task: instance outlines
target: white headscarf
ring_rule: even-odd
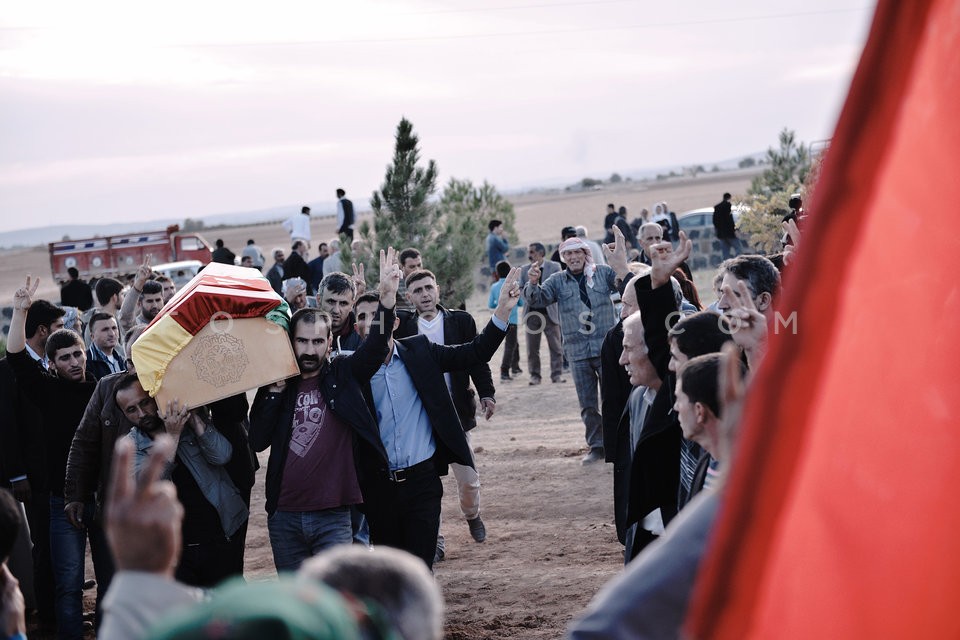
[[[588,287],[593,288],[594,281],[593,278],[596,268],[591,250],[588,244],[582,238],[576,237],[572,237],[562,242],[558,249],[561,261],[565,263],[563,256],[563,252],[571,250],[583,249],[585,256],[585,265],[583,271],[586,277]]]

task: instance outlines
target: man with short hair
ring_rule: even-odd
[[[282,289],[282,282],[284,278],[284,274],[283,265],[285,261],[285,256],[283,248],[275,247],[272,252],[274,263],[268,271],[266,277],[269,282],[276,293],[280,294]]]
[[[159,314],[165,303],[162,284],[158,281],[153,279],[153,273],[148,260],[138,267],[133,283],[125,296],[120,310],[118,324],[121,331],[125,333],[138,324],[149,324]],[[138,315],[134,316],[138,307],[140,311]]]
[[[453,345],[469,343],[477,336],[476,323],[473,317],[465,311],[447,309],[440,305],[440,294],[435,275],[430,271],[421,269],[408,275],[408,301],[416,308],[416,313],[404,320],[394,333],[396,340],[419,334],[436,344]],[[478,396],[484,416],[488,419],[494,414],[496,406],[495,390],[488,362],[481,362],[468,369],[452,371],[445,374],[445,380],[468,444],[471,440],[469,432],[477,425],[477,407],[474,398]],[[477,470],[473,467],[453,462],[451,466],[456,479],[461,512],[475,541],[482,542],[486,539],[485,525],[480,517],[480,479]],[[471,378],[476,392],[470,386]]]
[[[119,331],[115,317],[105,313],[95,313],[91,319],[90,330],[92,341],[86,353],[87,365],[88,370],[96,381],[109,374],[124,371],[126,358],[123,350],[119,348]]]
[[[423,263],[420,251],[416,248],[410,247],[400,252],[399,259],[402,275],[398,293],[397,310],[399,315],[415,312],[416,308],[407,298],[406,278],[414,272],[423,268]]]
[[[69,279],[61,288],[61,305],[77,307],[83,313],[93,306],[93,296],[91,288],[89,284],[79,279],[79,271],[74,267],[69,267],[67,271]]]
[[[290,336],[301,374],[287,383],[270,385],[259,389],[251,413],[250,443],[257,452],[271,447],[266,479],[266,506],[271,544],[278,572],[296,570],[302,562],[322,549],[335,544],[350,544],[353,533],[350,507],[364,501],[355,456],[362,448],[381,460],[388,459],[376,423],[365,402],[360,384],[376,372],[387,353],[387,340],[395,319],[393,310],[399,274],[392,249],[381,253],[380,288],[384,300],[372,311],[379,319],[369,337],[350,355],[328,360],[334,338],[331,317],[325,311],[308,309],[298,311],[290,320]]]
[[[362,338],[355,330],[355,323],[353,311],[356,292],[354,283],[345,273],[333,272],[324,277],[318,288],[317,297],[317,306],[331,317],[332,347],[332,352],[347,351],[354,351],[358,348]]]
[[[663,228],[660,224],[653,222],[643,224],[640,228],[640,235],[638,239],[641,249],[640,262],[647,265],[651,265],[650,248],[654,245],[663,242],[664,236]]]
[[[495,282],[496,279],[496,264],[501,261],[506,259],[509,248],[509,244],[508,240],[505,236],[505,232],[502,221],[494,219],[489,221],[488,226],[489,231],[486,241],[486,250],[488,257],[488,263]]]
[[[289,233],[291,243],[295,243],[300,240],[309,246],[311,238],[310,215],[311,210],[309,206],[302,206],[300,214],[295,214],[283,222],[282,225]]]
[[[354,235],[355,217],[353,203],[345,197],[345,191],[341,188],[337,188],[336,195],[338,200],[337,205],[337,233],[341,235],[346,235],[352,242]]]
[[[176,292],[176,283],[168,275],[161,274],[156,277],[156,282],[160,283],[162,288],[162,304],[166,305]]]
[[[94,288],[94,292],[96,300],[96,305],[83,314],[81,319],[84,327],[83,339],[85,343],[89,343],[91,339],[89,328],[90,319],[94,313],[102,312],[114,315],[118,320],[123,299],[123,285],[114,278],[105,277],[99,279]]]
[[[215,242],[215,247],[211,257],[212,262],[230,265],[234,265],[236,256],[230,249],[226,247],[222,239],[217,239]]]
[[[561,383],[566,381],[562,378],[563,364],[563,354],[560,329],[558,304],[554,303],[541,307],[537,307],[527,304],[523,306],[523,318],[528,366],[530,374],[529,385],[537,385],[541,383],[541,362],[540,355],[541,335],[546,336],[550,360],[550,378],[553,383]],[[540,265],[541,279],[545,281],[555,273],[562,271],[560,264],[551,260],[545,260],[546,249],[542,243],[534,242],[528,246],[528,264],[521,267],[520,282],[522,288],[527,284],[529,271],[534,262]]]
[[[260,247],[256,244],[254,239],[248,239],[246,246],[243,249],[241,253],[241,259],[246,258],[250,258],[252,267],[262,271],[265,260]]]
[[[54,580],[50,555],[50,493],[46,470],[45,455],[46,441],[38,408],[19,386],[8,358],[4,357],[0,362],[0,456],[5,476],[1,481],[9,484],[16,499],[24,504],[32,543],[34,589],[40,624],[51,629],[55,627],[55,607]],[[49,336],[63,328],[64,310],[45,300],[36,300],[28,307],[25,324],[25,350],[39,371],[47,371],[45,346]]]
[[[742,282],[747,288],[748,294],[757,310],[770,322],[774,313],[773,302],[779,291],[781,282],[780,273],[769,259],[758,255],[742,255],[730,259],[721,264],[720,270],[723,274],[720,289],[721,293],[717,303],[718,311],[728,316],[734,304],[730,299],[731,295],[738,299],[742,296],[737,283]]]
[[[323,268],[323,275],[325,276],[335,272],[342,272],[343,268],[340,250],[340,242],[338,238],[333,238],[328,242],[329,254],[324,261]]]
[[[363,388],[370,412],[377,417],[382,448],[361,450],[358,459],[365,509],[373,544],[397,547],[411,552],[432,567],[435,558],[443,487],[439,476],[447,473],[449,463],[454,462],[475,468],[472,454],[444,377],[444,373],[467,369],[489,361],[504,338],[510,312],[519,299],[519,269],[514,269],[507,277],[494,315],[482,333],[469,343],[452,346],[435,344],[422,334],[395,341],[391,334],[384,363]],[[356,303],[357,330],[365,337],[378,322],[376,293],[365,293]]]
[[[9,361],[21,389],[37,406],[40,412],[47,480],[50,491],[50,538],[52,563],[56,588],[56,616],[60,638],[81,638],[83,634],[82,588],[84,580],[84,560],[86,541],[89,536],[97,578],[98,601],[108,586],[112,570],[112,563],[102,530],[93,517],[93,504],[87,506],[81,529],[72,525],[65,515],[64,478],[71,441],[95,387],[95,382],[86,370],[86,358],[83,340],[73,331],[63,329],[50,334],[45,346],[46,355],[51,362],[51,372],[40,370],[26,351],[25,324],[27,310],[39,284],[28,276],[25,285],[16,291],[7,347]]]
[[[558,301],[564,350],[573,374],[585,430],[585,438],[589,450],[582,460],[583,465],[604,460],[601,417],[598,394],[601,346],[605,335],[615,325],[614,309],[610,296],[618,291],[619,281],[628,274],[622,235],[618,235],[618,258],[614,267],[594,264],[587,244],[575,236],[564,241],[559,248],[561,258],[567,266],[567,270],[553,275],[540,285],[541,270],[538,264],[533,264],[528,271],[528,282],[524,289],[525,303],[540,308]]]
[[[286,279],[298,277],[303,279],[307,286],[307,290],[308,294],[313,292],[314,283],[311,282],[310,270],[305,259],[308,257],[308,246],[305,241],[299,240],[293,243],[291,252],[283,264],[283,279]]]

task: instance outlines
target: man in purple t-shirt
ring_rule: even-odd
[[[266,505],[269,535],[277,572],[294,571],[307,559],[330,546],[352,542],[351,506],[363,503],[354,456],[354,446],[372,447],[381,459],[387,459],[374,419],[365,403],[359,381],[369,379],[379,368],[387,354],[387,333],[394,324],[393,310],[400,274],[394,251],[381,252],[380,317],[382,321],[368,339],[350,355],[327,360],[333,336],[331,316],[322,310],[308,308],[298,310],[290,320],[290,336],[301,373],[296,379],[260,388],[251,411],[250,445],[258,452],[271,448],[266,477]]]

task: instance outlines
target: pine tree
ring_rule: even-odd
[[[420,156],[417,137],[410,122],[403,118],[397,128],[393,161],[388,167],[383,184],[372,196],[373,224],[363,220],[358,230],[365,247],[376,250],[364,252],[371,257],[364,261],[368,287],[375,286],[378,271],[375,264],[380,250],[392,245],[397,251],[413,246],[421,251],[424,266],[436,275],[443,305],[454,308],[465,302],[474,289],[476,271],[484,252],[488,220],[501,219],[509,237],[516,237],[513,231],[515,215],[511,204],[486,182],[480,187],[475,187],[470,181],[451,179],[437,202],[431,199],[436,189],[437,167],[433,160],[428,161],[426,168],[419,166]],[[354,257],[348,246],[341,248],[344,271],[350,272]]]
[[[759,176],[754,179],[748,193],[752,195],[768,194],[797,189],[803,184],[811,164],[811,157],[809,147],[802,143],[797,142],[795,132],[785,128],[779,134],[780,149],[769,148],[767,152],[766,161],[768,168]]]

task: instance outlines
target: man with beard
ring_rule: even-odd
[[[145,392],[136,375],[131,373],[117,383],[114,393],[117,406],[134,426],[127,435],[135,444],[135,469],[140,472],[158,435],[165,432],[177,442],[177,448],[165,474],[174,484],[185,513],[182,529],[183,548],[175,574],[179,581],[195,586],[212,587],[230,576],[242,574],[245,535],[237,535],[245,527],[250,510],[225,467],[234,455],[242,455],[213,425],[204,411],[189,411],[175,400],[169,403],[165,412],[160,412],[156,401]]]
[[[271,547],[278,572],[294,571],[308,558],[331,545],[351,543],[353,535],[350,507],[363,502],[354,461],[354,449],[373,447],[379,457],[386,458],[376,422],[366,406],[359,381],[370,379],[387,355],[387,338],[394,325],[394,303],[400,275],[394,251],[391,247],[380,255],[380,304],[375,331],[352,354],[328,360],[334,337],[332,316],[323,310],[301,309],[290,320],[290,336],[301,374],[289,382],[262,387],[258,392],[251,411],[250,443],[256,452],[271,448],[266,477],[266,506]],[[352,304],[352,283],[342,274],[336,274],[345,277]]]
[[[151,279],[153,275],[149,256],[138,269],[132,286],[125,296],[120,310],[119,323],[121,331],[125,333],[138,324],[149,324],[158,314],[165,303],[162,283]],[[133,317],[139,304],[140,312],[138,316]]]
[[[85,516],[79,528],[70,523],[64,511],[64,477],[71,441],[95,387],[95,380],[86,373],[86,357],[83,340],[73,331],[62,329],[51,334],[46,342],[45,351],[51,363],[51,371],[39,369],[26,351],[25,328],[26,312],[39,285],[28,276],[25,285],[16,291],[7,345],[8,360],[24,393],[39,409],[48,484],[50,491],[50,531],[51,557],[55,581],[56,619],[60,638],[83,638],[83,613],[82,592],[86,541],[89,536],[98,586],[98,602],[108,586],[112,573],[112,562],[103,532],[93,517],[93,504],[85,505]]]
[[[333,343],[331,347],[334,352],[341,351],[354,352],[359,346],[361,339],[355,328],[353,309],[356,292],[355,285],[349,276],[341,272],[333,272],[325,276],[318,286],[317,297],[317,304],[319,308],[330,316],[332,337]]]

